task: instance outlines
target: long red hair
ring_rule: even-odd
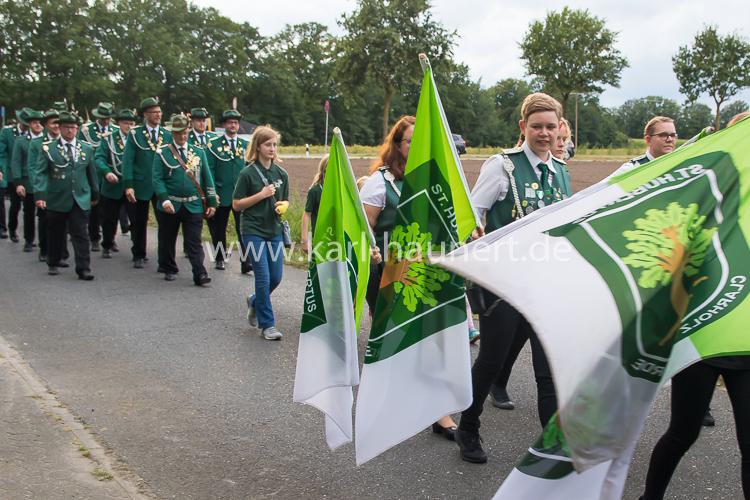
[[[401,154],[400,149],[400,144],[406,131],[410,126],[414,126],[416,121],[416,117],[409,115],[403,115],[395,124],[391,129],[388,134],[380,149],[378,157],[373,163],[370,169],[371,174],[375,172],[383,166],[387,166],[396,179],[402,179],[404,175],[406,160]]]

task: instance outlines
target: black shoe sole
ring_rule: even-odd
[[[482,458],[478,458],[468,457],[461,453],[461,459],[464,461],[475,464],[484,464],[488,461],[486,457]]]

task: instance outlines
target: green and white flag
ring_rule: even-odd
[[[443,416],[466,408],[471,402],[470,359],[464,282],[462,278],[428,263],[426,259],[430,253],[452,250],[467,239],[477,224],[465,181],[428,62],[422,57],[425,73],[416,118],[416,122],[399,202],[395,227],[384,253],[385,265],[365,358],[355,417],[357,463],[361,464],[419,432]]]
[[[313,245],[304,300],[293,401],[316,407],[325,414],[325,432],[328,445],[332,450],[352,440],[352,412],[353,398],[352,387],[359,384],[357,338],[369,274],[370,249],[374,244],[374,239],[360,200],[354,176],[340,131],[336,127],[331,147],[313,240]]]
[[[564,492],[575,491],[575,498],[620,498],[629,462],[650,407],[660,385],[682,369],[699,360],[722,355],[750,354],[750,284],[748,280],[750,256],[750,119],[619,176],[593,186],[568,200],[554,204],[468,245],[439,260],[447,268],[481,284],[518,308],[535,328],[550,361],[558,392],[559,414],[548,424],[544,434],[517,466],[498,493],[498,498],[568,498]]]

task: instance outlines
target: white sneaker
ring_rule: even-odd
[[[256,308],[252,305],[252,296],[247,296],[247,308],[248,306],[247,317],[248,323],[253,327],[258,327],[257,318]]]
[[[263,337],[267,340],[279,340],[283,337],[282,333],[277,330],[275,326],[271,326],[263,329],[261,333]]]

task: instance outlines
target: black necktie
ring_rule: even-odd
[[[157,136],[156,129],[152,129],[151,132],[151,140],[153,144],[156,144],[157,142]]]
[[[205,134],[201,134],[203,135],[200,135],[200,141],[203,146],[207,145],[206,144],[206,138]]]
[[[231,138],[233,139],[230,139],[230,143],[232,152],[236,151],[235,150],[235,139]]]
[[[75,160],[73,151],[73,147],[71,143],[67,143],[66,145],[67,153],[69,160],[73,161]]]
[[[180,157],[181,157],[184,163],[186,160],[185,149],[182,147],[180,147],[179,150]]]

